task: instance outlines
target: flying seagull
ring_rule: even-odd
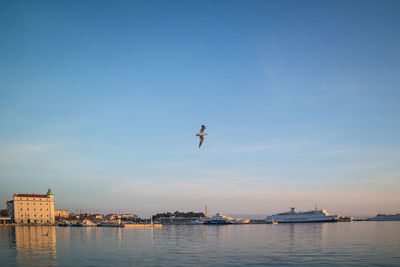
[[[201,133],[197,133],[196,136],[199,136],[200,140],[199,147],[200,148],[204,140],[204,136],[208,134],[203,131],[207,128],[206,127],[205,125],[202,125],[200,132]]]

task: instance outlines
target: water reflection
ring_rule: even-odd
[[[37,227],[19,226],[10,226],[0,227],[0,266],[103,266],[177,266],[232,266],[298,265],[302,266],[317,265],[342,265],[354,262],[366,265],[387,265],[400,266],[400,258],[398,254],[400,247],[400,222],[354,222],[352,223],[343,223],[256,225],[237,225],[223,226],[169,225],[162,228],[92,228],[35,226]]]
[[[56,265],[56,230],[54,226],[14,226],[15,235],[15,239],[17,255],[16,257],[19,265],[52,266]]]

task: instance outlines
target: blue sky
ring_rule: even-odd
[[[163,211],[201,211],[207,203],[211,213],[220,211],[229,214],[270,214],[295,206],[302,210],[313,208],[315,204],[334,213],[360,215],[400,211],[400,106],[400,2],[396,1],[1,1],[0,9],[0,202],[3,207],[12,194],[30,192],[43,193],[51,186],[56,198],[56,208],[108,212],[134,212],[144,216]],[[205,123],[209,134],[200,150],[195,135]]]

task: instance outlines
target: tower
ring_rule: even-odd
[[[46,195],[49,199],[49,211],[50,223],[54,223],[55,222],[55,218],[54,203],[54,196],[50,188],[49,188],[46,194]]]

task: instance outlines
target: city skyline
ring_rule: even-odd
[[[398,30],[400,5],[399,1],[294,1],[274,2],[206,1],[196,2],[174,1],[118,2],[111,5],[106,1],[86,2],[49,1],[7,2],[0,3],[0,59],[0,207],[4,209],[14,193],[45,193],[50,187],[55,195],[55,209],[131,212],[143,216],[169,211],[202,211],[207,204],[210,214],[274,214],[294,206],[301,210],[313,209],[315,204],[333,214],[352,215],[373,215],[379,212],[400,213],[400,142],[398,136],[400,128],[400,34]],[[202,124],[206,125],[208,134],[199,150],[197,134]]]

